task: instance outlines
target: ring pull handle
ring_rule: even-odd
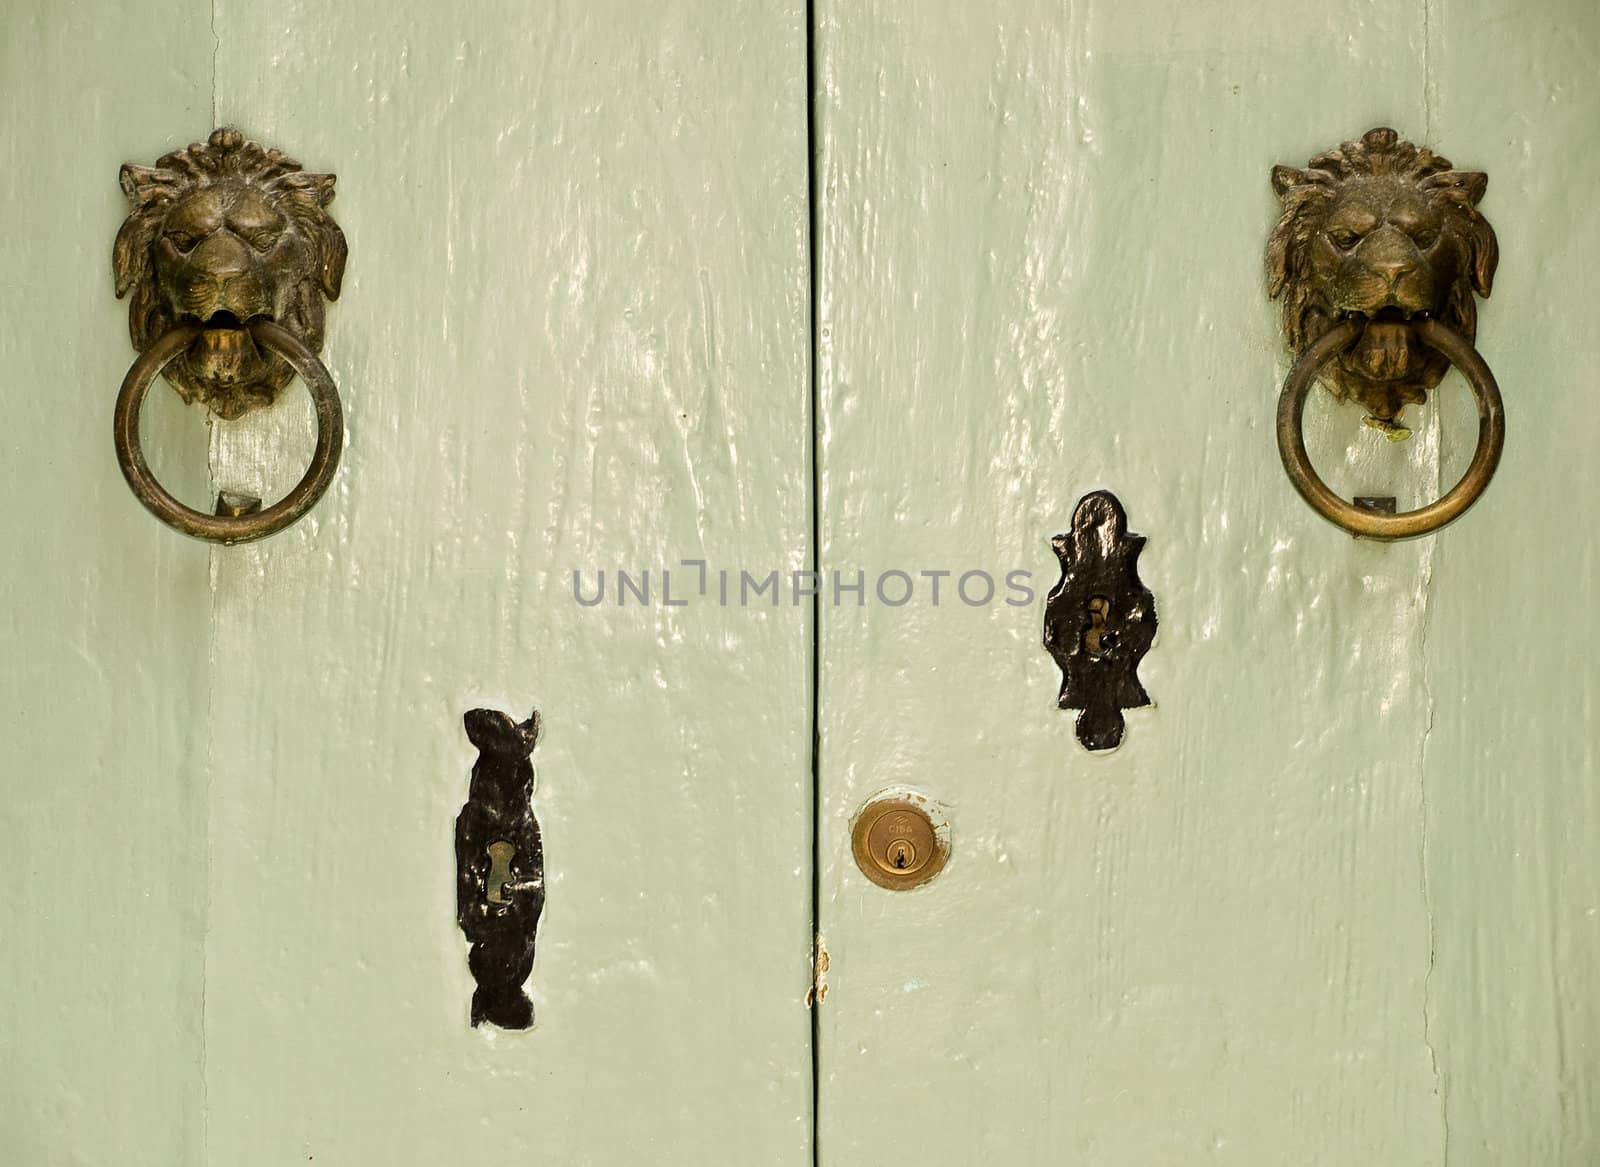
[[[320,358],[326,300],[338,298],[347,254],[344,236],[325,208],[333,197],[335,175],[305,172],[297,161],[228,129],[218,129],[206,141],[162,156],[153,167],[126,164],[120,181],[132,207],[115,240],[114,261],[117,297],[129,296],[130,335],[139,354],[122,383],[114,415],[114,442],[119,465],[135,496],[166,525],[197,538],[225,544],[248,542],[278,532],[304,515],[326,491],[337,470],[343,439],[343,413],[335,384]],[[179,503],[154,477],[142,453],[139,425],[142,404],[154,380],[163,373],[185,401],[203,405],[219,418],[228,420],[273,403],[297,374],[311,392],[317,423],[316,449],[304,477],[282,500],[265,508],[255,496],[222,494],[212,515]]]
[[[271,321],[259,320],[248,325],[249,334],[263,348],[283,358],[304,381],[313,399],[317,428],[316,444],[308,469],[295,487],[280,501],[262,510],[259,499],[222,495],[216,514],[209,515],[178,502],[154,477],[143,454],[139,426],[142,404],[155,378],[194,343],[204,330],[198,325],[181,325],[168,331],[136,359],[122,383],[114,412],[114,442],[120,467],[133,493],[153,515],[174,529],[199,539],[229,545],[253,541],[269,536],[299,520],[319,500],[335,476],[342,446],[343,412],[334,382],[319,358],[292,333]]]
[[[1295,488],[1320,515],[1355,535],[1384,541],[1433,533],[1462,514],[1483,494],[1498,465],[1506,438],[1503,405],[1494,376],[1475,348],[1478,297],[1489,296],[1499,253],[1495,232],[1476,207],[1487,189],[1486,173],[1455,169],[1447,159],[1382,127],[1312,157],[1304,168],[1274,166],[1271,181],[1284,209],[1267,242],[1269,296],[1282,300],[1282,329],[1297,358],[1279,397],[1276,434],[1283,464]],[[1423,403],[1453,364],[1472,387],[1479,410],[1479,437],[1474,457],[1462,480],[1438,501],[1405,513],[1385,513],[1370,500],[1343,501],[1326,486],[1309,463],[1301,426],[1307,394],[1319,379],[1337,397],[1361,403],[1370,423],[1398,441],[1410,435],[1399,419],[1406,404]]]
[[[1385,541],[1415,537],[1436,531],[1460,516],[1482,495],[1496,471],[1504,447],[1505,427],[1502,399],[1495,379],[1486,362],[1462,335],[1437,321],[1423,320],[1414,325],[1422,341],[1448,358],[1463,374],[1474,392],[1479,414],[1479,436],[1474,456],[1461,480],[1445,496],[1424,507],[1391,515],[1346,502],[1327,487],[1310,463],[1303,433],[1303,412],[1309,391],[1322,369],[1361,336],[1363,326],[1357,321],[1345,321],[1313,343],[1291,370],[1280,396],[1277,415],[1277,440],[1284,467],[1297,492],[1322,516],[1355,536]]]

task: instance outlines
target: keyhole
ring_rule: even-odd
[[[888,847],[888,857],[894,868],[898,870],[904,870],[911,866],[915,859],[915,850],[908,840],[894,840]]]
[[[1090,623],[1083,636],[1083,645],[1086,652],[1093,657],[1101,657],[1111,650],[1115,641],[1115,633],[1108,630],[1107,625],[1111,609],[1110,599],[1102,596],[1092,597],[1087,606]]]
[[[497,841],[490,844],[487,849],[491,864],[491,869],[486,881],[488,902],[498,904],[509,903],[510,899],[505,894],[505,885],[513,879],[510,864],[516,853],[516,848],[511,843],[504,841]]]

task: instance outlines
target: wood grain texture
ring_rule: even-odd
[[[0,12],[7,202],[27,219],[9,240],[0,357],[10,372],[0,693],[12,794],[0,815],[1,1159],[34,1165],[336,1162],[810,1163],[808,606],[661,608],[658,570],[689,557],[764,573],[808,564],[804,15],[799,7],[591,4],[167,4],[155,18],[21,1]],[[822,550],[829,571],[1031,570],[1032,605],[930,603],[926,578],[907,606],[823,604],[820,855],[830,990],[821,1014],[821,1163],[1585,1167],[1600,1158],[1600,872],[1595,740],[1592,367],[1597,16],[1583,0],[1284,3],[905,5],[819,2]],[[108,273],[118,165],[202,137],[215,119],[337,172],[353,260],[325,351],[350,413],[342,476],[310,521],[259,547],[209,550],[158,528],[127,494],[109,449],[109,405],[132,354]],[[1260,268],[1270,169],[1384,122],[1486,171],[1504,258],[1479,339],[1508,396],[1508,455],[1485,500],[1445,536],[1396,547],[1351,543],[1303,507],[1276,466],[1271,411],[1286,365]],[[474,704],[545,713],[536,796],[551,877],[527,1035],[468,1029],[465,948],[453,924],[451,830],[473,759],[459,717]],[[1038,635],[1054,534],[1095,486],[1125,501],[1162,620],[1124,747],[1102,758],[1079,750]],[[152,463],[183,498],[287,488],[311,449],[305,399],[212,430],[158,388],[144,419]],[[1467,463],[1473,419],[1453,376],[1406,447],[1390,447],[1326,402],[1312,407],[1310,447],[1336,487],[1418,501]],[[867,884],[849,858],[848,819],[872,794],[901,786],[928,793],[952,826],[953,860],[928,887],[897,896]],[[576,605],[572,569],[652,570],[656,606]]]
[[[1424,133],[1426,14],[1421,7],[1360,3],[821,4],[822,307],[820,341],[823,558],[831,569],[1032,570],[1037,600],[1028,607],[913,604],[825,609],[822,642],[823,921],[832,985],[821,1020],[821,1163],[1279,1164],[1442,1164],[1446,1139],[1426,1006],[1432,935],[1424,886],[1422,748],[1436,700],[1421,680],[1435,541],[1385,547],[1351,541],[1304,507],[1283,475],[1273,443],[1273,408],[1287,366],[1260,259],[1276,211],[1268,171],[1382,123]],[[1054,700],[1060,676],[1039,644],[1043,594],[1056,578],[1048,541],[1093,487],[1113,489],[1149,542],[1140,564],[1162,619],[1142,672],[1155,708],[1130,713],[1126,744],[1104,758],[1082,753]],[[953,859],[936,882],[900,897],[869,887],[849,861],[848,816],[878,789],[905,784],[946,805]],[[1420,501],[1440,472],[1433,416],[1407,447],[1389,447],[1347,411],[1324,405],[1308,416],[1311,453],[1338,488]]]
[[[344,296],[331,312],[327,360],[346,397],[350,438],[340,479],[310,520],[266,544],[216,554],[211,913],[206,988],[210,1162],[661,1164],[809,1163],[809,622],[806,608],[620,607],[575,604],[572,571],[652,570],[695,556],[719,565],[801,566],[809,543],[804,27],[800,6],[586,3],[256,5],[219,2],[218,116],[340,175],[334,211],[351,242]],[[467,952],[454,923],[452,828],[473,758],[460,716],[477,705],[544,714],[534,805],[543,828],[549,893],[531,985],[537,1026],[525,1035],[469,1030]],[[307,433],[298,402],[221,437],[214,457],[219,486],[297,476]]]
[[[116,177],[124,160],[150,161],[210,116],[211,44],[207,3],[171,3],[157,22],[146,11],[18,0],[0,7],[0,148],[8,162],[0,186],[12,222],[0,246],[7,277],[0,291],[0,364],[6,379],[5,436],[0,441],[0,656],[0,711],[5,789],[0,825],[0,1161],[37,1167],[115,1163],[146,1167],[198,1162],[202,1099],[200,1003],[205,860],[207,560],[203,549],[151,521],[122,482],[111,443],[111,413],[120,380],[133,358],[125,305],[114,299],[110,245],[126,208]],[[174,490],[203,497],[206,472],[205,424],[162,389],[144,412],[145,447],[153,465]]]
[[[1491,175],[1483,207],[1498,230],[1502,257],[1493,296],[1482,314],[1479,345],[1501,382],[1508,409],[1508,448],[1494,485],[1458,532],[1439,542],[1427,629],[1427,684],[1436,706],[1422,767],[1435,959],[1429,986],[1430,1030],[1438,1057],[1451,1167],[1521,1163],[1584,1167],[1600,1161],[1600,778],[1596,742],[1600,624],[1592,600],[1600,573],[1594,533],[1600,522],[1594,459],[1600,430],[1592,395],[1600,351],[1591,318],[1600,292],[1600,236],[1592,195],[1600,181],[1593,139],[1600,122],[1600,10],[1579,1],[1530,6],[1484,0],[1454,0],[1431,8],[1429,60],[1435,62],[1436,136],[1448,155]],[[1460,465],[1470,453],[1471,419],[1458,418],[1445,427],[1447,460]]]

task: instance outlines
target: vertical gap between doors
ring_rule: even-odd
[[[808,380],[810,443],[809,491],[811,501],[809,566],[814,581],[820,581],[821,536],[820,421],[820,315],[821,305],[819,151],[817,116],[817,40],[815,0],[805,0],[806,103],[806,139],[808,184],[809,376]],[[822,789],[820,776],[821,585],[813,583],[810,656],[811,782],[811,895],[813,990],[810,1013],[812,1105],[811,1118],[811,1155],[813,1167],[820,1167],[820,1014],[822,1002],[817,988],[822,895]]]

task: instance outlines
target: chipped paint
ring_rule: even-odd
[[[806,994],[805,1001],[807,1008],[825,1003],[829,988],[828,975],[830,960],[824,937],[819,933],[815,938],[815,942],[812,965],[813,969],[812,983]]]

